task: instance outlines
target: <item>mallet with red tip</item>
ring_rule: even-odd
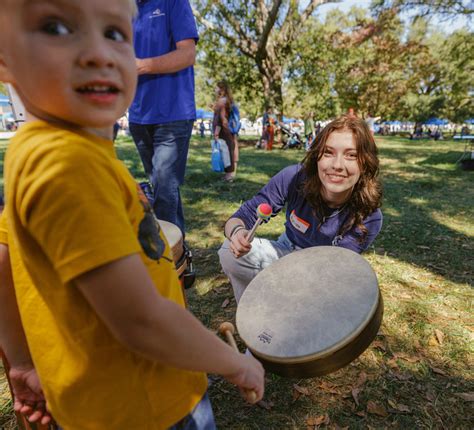
[[[255,232],[258,226],[264,221],[265,221],[269,220],[272,214],[272,208],[269,204],[265,203],[261,203],[257,208],[256,212],[258,217],[254,225],[247,235],[247,238],[248,242],[252,242],[253,239],[255,235]]]

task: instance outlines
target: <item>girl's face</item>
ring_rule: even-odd
[[[343,130],[331,133],[328,139],[322,156],[318,163],[318,172],[319,178],[322,184],[322,197],[329,206],[339,206],[348,200],[354,187],[358,181],[361,173],[358,161],[358,157],[356,144],[352,131]]]

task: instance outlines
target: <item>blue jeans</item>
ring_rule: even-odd
[[[206,393],[190,414],[189,414],[168,430],[215,430],[216,428],[214,417],[211,404],[207,393]]]
[[[207,392],[201,400],[195,407],[191,413],[186,416],[177,423],[167,430],[216,430],[216,427],[212,408]],[[58,426],[58,430],[62,430],[63,429]]]
[[[170,222],[178,226],[184,235],[185,228],[184,217],[179,188],[184,182],[185,171],[190,139],[194,120],[183,120],[162,124],[145,125],[130,123],[129,128],[143,164],[145,172],[149,178],[154,190],[154,198],[153,207],[157,218]]]

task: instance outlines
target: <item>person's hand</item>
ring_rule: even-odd
[[[13,393],[14,401],[14,410],[26,416],[30,422],[39,422],[44,425],[49,424],[52,420],[51,415],[47,409],[46,402],[36,370],[31,366],[19,366],[10,368],[9,375]]]
[[[219,134],[214,134],[214,139],[217,140],[219,139]]]
[[[242,366],[235,374],[229,375],[223,375],[226,380],[238,386],[243,396],[250,402],[248,391],[254,391],[256,395],[256,399],[254,399],[254,404],[263,398],[264,392],[264,376],[265,372],[261,363],[252,356],[247,356],[243,354],[239,354]]]
[[[251,248],[251,243],[247,239],[249,232],[246,228],[241,228],[234,233],[230,239],[230,250],[233,255],[237,258],[247,254]]]
[[[149,73],[148,68],[149,65],[147,59],[136,59],[136,63],[137,71],[138,75],[141,75]]]

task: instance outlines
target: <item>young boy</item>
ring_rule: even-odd
[[[204,421],[196,423],[197,428],[213,428],[212,411],[205,396],[207,380],[204,372],[218,373],[244,390],[255,390],[258,400],[263,396],[263,369],[255,359],[236,352],[204,327],[183,306],[184,301],[169,247],[154,218],[150,205],[123,164],[117,159],[111,139],[113,125],[132,100],[136,79],[131,23],[135,2],[130,0],[4,0],[0,9],[2,36],[0,48],[0,80],[13,84],[25,105],[30,122],[22,126],[10,143],[5,160],[6,204],[5,208],[10,256],[17,303],[24,335],[8,336],[4,347],[13,369],[30,354],[51,413],[63,429],[87,429],[165,429],[178,423],[184,428],[199,415]],[[14,303],[0,313],[13,315],[9,321],[17,321]],[[44,404],[40,401],[28,407],[44,411]]]

